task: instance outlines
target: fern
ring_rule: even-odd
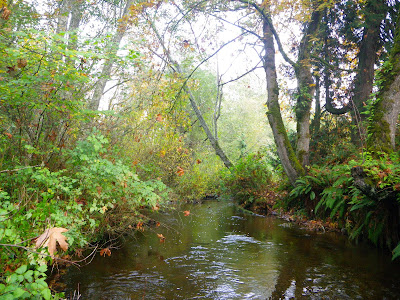
[[[392,252],[392,260],[394,260],[398,257],[400,256],[400,243],[399,243]]]

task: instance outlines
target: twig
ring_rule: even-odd
[[[11,172],[15,172],[25,169],[38,167],[42,167],[44,166],[42,163],[41,165],[29,166],[24,167],[10,170],[1,170],[0,173]]]

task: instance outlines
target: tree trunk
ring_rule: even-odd
[[[196,100],[189,87],[185,83],[184,89],[188,96],[192,108],[195,113],[197,118],[207,137],[217,156],[221,159],[224,164],[228,169],[234,166],[233,165],[220,146],[216,136],[213,135],[206,122],[196,102]],[[164,53],[168,59],[170,66],[173,70],[175,72],[181,76],[183,76],[183,71],[178,63],[173,58],[169,51],[166,47],[163,40],[158,31],[153,21],[148,18],[147,19],[160,44],[164,51]]]
[[[311,129],[313,138],[317,137],[320,129],[321,123],[321,106],[320,87],[320,78],[319,76],[315,76],[315,81],[316,85],[315,90],[315,112],[314,117],[311,124]]]
[[[263,25],[263,39],[265,52],[264,63],[264,68],[266,75],[268,97],[267,104],[268,110],[267,114],[269,122],[273,132],[275,143],[276,144],[279,158],[291,184],[294,185],[298,177],[304,174],[304,170],[297,158],[288,138],[281,114],[279,100],[279,86],[278,88],[275,60],[275,48],[273,35],[270,24],[267,19],[264,18]]]
[[[307,26],[300,44],[298,60],[295,67],[295,72],[298,84],[297,103],[295,108],[297,124],[297,138],[296,153],[299,160],[303,167],[309,164],[310,127],[310,114],[314,91],[314,84],[312,78],[310,57],[311,47],[311,36],[317,32],[321,17],[320,11],[314,8],[311,19],[311,21]]]
[[[111,76],[113,65],[115,61],[113,57],[117,52],[122,39],[126,31],[126,24],[122,24],[117,30],[116,34],[113,37],[110,46],[109,46],[111,54],[111,58],[105,60],[103,66],[101,73],[97,82],[96,83],[93,93],[88,105],[88,108],[92,110],[98,110],[99,108],[100,101],[103,95],[105,87]],[[129,14],[129,10],[134,0],[128,0],[126,3],[121,20],[123,23],[125,18]]]
[[[366,108],[366,104],[372,92],[374,80],[375,65],[377,58],[378,49],[381,47],[380,42],[380,26],[384,17],[385,19],[388,7],[384,0],[369,0],[365,7],[365,22],[363,36],[360,46],[358,57],[358,63],[357,74],[354,81],[353,98],[353,108],[351,111],[353,127],[351,138],[354,144],[359,145],[365,133],[363,122],[366,118],[365,112]]]
[[[384,152],[389,153],[393,151],[395,147],[395,140],[396,126],[400,111],[400,14],[398,15],[396,26],[394,44],[390,52],[389,58],[384,67],[377,76],[379,80],[383,82],[377,95],[377,99],[373,105],[368,127],[367,149],[373,152]]]

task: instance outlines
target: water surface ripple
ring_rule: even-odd
[[[310,232],[295,226],[287,226],[285,221],[271,217],[263,217],[244,214],[237,210],[231,202],[213,201],[202,204],[188,205],[167,213],[159,213],[153,217],[161,222],[162,226],[137,234],[135,238],[127,239],[120,250],[112,252],[110,257],[96,257],[91,264],[80,269],[71,268],[64,279],[67,285],[66,296],[72,295],[78,290],[83,299],[284,299],[400,299],[400,266],[399,262],[391,263],[389,254],[365,245],[356,246],[348,242],[345,237],[335,234],[324,234]],[[156,233],[165,235],[165,242],[161,244]],[[184,216],[182,210],[190,210],[190,216]]]

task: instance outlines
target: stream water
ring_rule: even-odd
[[[91,264],[79,269],[72,267],[64,277],[64,282],[67,286],[66,295],[72,299],[72,295],[78,292],[82,295],[80,299],[290,299],[400,299],[400,263],[396,262],[392,263],[390,255],[366,245],[353,245],[343,236],[331,233],[324,234],[307,231],[275,217],[264,217],[246,214],[240,211],[230,202],[209,201],[202,204],[186,205],[170,212],[157,214],[155,218],[160,221],[161,226],[148,229],[125,241],[119,250],[113,250],[111,256],[96,256]],[[161,243],[158,234],[162,234],[166,239]],[[184,210],[190,210],[190,215],[184,216]]]

